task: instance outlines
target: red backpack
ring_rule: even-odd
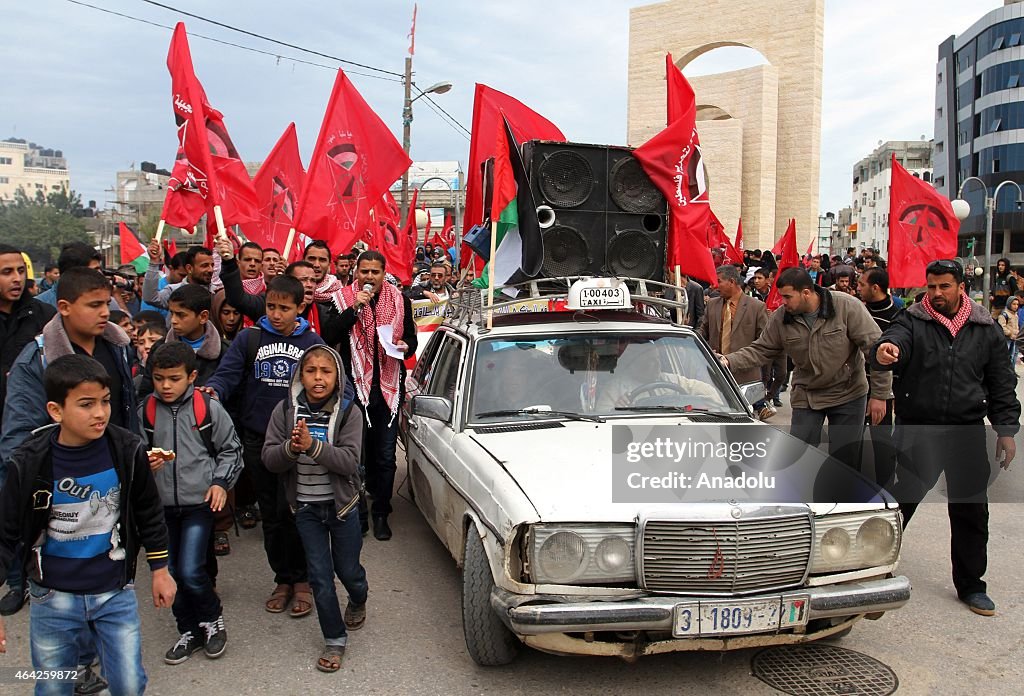
[[[192,406],[197,429],[205,447],[211,458],[216,459],[217,451],[213,442],[213,426],[210,411],[210,396],[205,392],[194,389],[192,401]],[[157,402],[155,395],[151,394],[146,397],[144,408],[143,428],[148,437],[149,449],[153,449]]]

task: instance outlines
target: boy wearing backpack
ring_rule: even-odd
[[[307,564],[321,630],[326,644],[316,663],[317,670],[334,673],[340,668],[347,640],[347,630],[356,630],[365,623],[367,592],[366,573],[360,562],[362,542],[358,506],[361,487],[359,468],[362,439],[361,411],[352,408],[355,393],[352,384],[346,378],[340,355],[328,346],[313,346],[304,353],[291,380],[290,397],[279,404],[272,414],[263,451],[263,460],[268,470],[283,475],[288,502],[295,511],[296,524],[306,552]],[[343,617],[333,582],[336,575],[348,592],[348,603]]]
[[[300,356],[310,347],[324,342],[300,315],[305,305],[303,285],[291,276],[276,276],[268,285],[265,301],[266,315],[253,326],[243,330],[228,348],[217,371],[206,387],[224,403],[239,387],[244,387],[245,398],[240,421],[245,424],[241,434],[245,467],[250,473],[256,492],[264,537],[264,548],[275,577],[276,586],[264,604],[269,613],[284,613],[294,598],[290,614],[294,618],[312,613],[313,601],[303,548],[278,475],[267,470],[260,459],[272,410],[289,395],[289,385]]]
[[[202,647],[209,658],[218,658],[225,652],[227,636],[220,602],[206,568],[207,549],[215,514],[223,508],[229,491],[242,471],[241,446],[230,417],[222,406],[194,386],[197,374],[195,353],[186,343],[170,342],[157,347],[150,357],[148,365],[152,375],[154,390],[141,404],[139,412],[141,433],[148,442],[149,460],[164,507],[164,514],[169,534],[170,572],[179,589],[172,607],[180,637],[164,656],[166,664],[180,664]]]

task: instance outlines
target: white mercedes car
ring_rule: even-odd
[[[896,572],[901,542],[901,516],[894,500],[874,484],[818,451],[755,419],[745,394],[692,330],[668,319],[673,305],[654,292],[658,283],[599,279],[578,281],[546,296],[534,286],[530,297],[499,305],[490,328],[480,307],[454,312],[431,337],[410,377],[401,426],[414,501],[462,570],[462,606],[465,638],[471,659],[484,666],[509,663],[523,644],[552,653],[627,657],[682,650],[722,650],[803,642],[846,633],[860,618],[875,618],[908,602],[911,582]],[[691,448],[681,465],[661,469],[638,455],[656,455],[656,447],[631,444],[666,434]]]

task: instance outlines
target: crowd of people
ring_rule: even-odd
[[[450,250],[428,246],[417,250],[412,286],[402,289],[376,251],[334,253],[322,240],[308,244],[301,260],[286,264],[280,251],[221,238],[212,247],[194,246],[168,259],[156,240],[148,245],[149,269],[141,276],[127,266],[104,272],[101,255],[85,244],[67,244],[32,296],[21,251],[0,244],[0,573],[10,589],[0,602],[0,615],[11,615],[31,598],[30,637],[35,669],[78,671],[77,693],[140,694],[146,683],[133,584],[140,547],[152,571],[152,601],[172,612],[180,638],[165,651],[164,662],[178,665],[200,650],[215,659],[227,650],[227,628],[216,586],[219,559],[231,553],[228,530],[260,526],[273,586],[263,605],[267,612],[303,618],[316,610],[324,645],[314,664],[329,673],[341,666],[349,632],[364,626],[369,587],[359,556],[365,535],[390,540],[399,409],[405,397],[405,361],[419,345],[412,301],[444,302],[473,281],[472,273],[455,273]],[[772,253],[748,252],[741,264],[719,266],[715,290],[684,278],[689,324],[701,333],[739,383],[763,382],[766,396],[754,406],[762,419],[771,418],[789,388],[794,435],[817,447],[827,420],[831,454],[858,468],[865,426],[870,429],[876,483],[893,491],[908,519],[943,470],[950,484],[952,522],[954,579],[960,598],[979,614],[995,613],[984,582],[988,514],[979,477],[960,477],[941,451],[984,460],[986,416],[998,431],[997,450],[1008,467],[1021,410],[1015,395],[1016,340],[1022,317],[1016,282],[999,268],[1001,304],[992,316],[964,294],[964,270],[953,260],[929,265],[927,286],[909,309],[891,293],[884,262],[872,249],[842,258],[813,257],[780,273]],[[764,305],[774,284],[784,307],[771,314]],[[908,473],[897,474],[897,453],[910,453]],[[57,682],[38,682],[41,693],[65,693]],[[347,592],[344,610],[336,593],[335,577]],[[934,362],[940,353],[957,356],[950,364]]]

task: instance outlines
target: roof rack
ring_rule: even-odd
[[[450,301],[445,323],[460,325],[485,324],[488,310],[502,316],[513,312],[547,312],[557,307],[568,298],[570,288],[574,282],[581,280],[593,280],[595,276],[562,276],[547,278],[535,279],[520,283],[495,286],[495,302],[489,308],[486,297],[487,289],[466,288]],[[677,313],[684,315],[688,312],[688,298],[684,287],[648,279],[613,276],[627,285],[634,310],[650,316],[676,321]],[[529,308],[531,302],[537,303],[535,309]],[[679,299],[668,299],[673,296]]]

